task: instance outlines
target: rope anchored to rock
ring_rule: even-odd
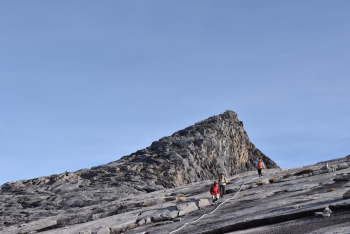
[[[244,185],[249,182],[256,179],[261,178],[259,177],[255,177],[243,183],[240,187],[236,194],[230,198],[227,199],[216,207],[214,210],[206,214],[203,214],[202,216],[195,220],[191,222],[188,222],[183,225],[179,228],[175,230],[170,232],[169,234],[172,234],[179,231],[184,228],[187,224],[192,224],[197,222],[201,219],[206,216],[208,216],[212,214],[222,205],[228,201],[234,199],[238,194],[241,190]],[[277,171],[275,171],[271,174],[273,174]]]

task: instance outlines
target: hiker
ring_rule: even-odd
[[[227,180],[223,173],[221,173],[218,182],[219,180],[219,189],[221,197],[222,199],[226,193],[226,186]]]
[[[220,194],[218,182],[216,181],[215,181],[210,190],[210,194],[212,195],[213,203],[214,206],[215,204],[215,203],[219,198]]]
[[[261,158],[259,158],[259,161],[257,165],[259,177],[260,177],[264,176],[262,175],[263,171],[264,168],[265,170],[265,165],[264,164],[261,160]]]

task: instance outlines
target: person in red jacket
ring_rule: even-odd
[[[212,196],[213,201],[213,205],[215,205],[215,201],[217,201],[218,200],[220,195],[219,186],[217,181],[216,180],[212,186],[211,185],[210,193]]]

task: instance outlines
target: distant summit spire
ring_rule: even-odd
[[[219,115],[210,117],[184,129],[176,132],[170,136],[161,138],[161,139],[152,143],[150,147],[138,151],[115,162],[97,167],[95,169],[103,169],[109,171],[115,171],[117,167],[121,172],[136,174],[142,177],[146,178],[151,175],[157,178],[157,184],[161,184],[165,187],[171,187],[202,180],[217,178],[221,171],[228,176],[254,169],[254,161],[261,157],[267,168],[278,168],[277,164],[266,156],[251,143],[246,132],[243,128],[243,122],[238,120],[237,115],[234,111],[228,110]]]

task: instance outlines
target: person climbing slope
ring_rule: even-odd
[[[226,178],[223,173],[221,173],[218,182],[219,180],[219,189],[221,197],[222,199],[226,193],[226,183],[228,182]]]
[[[260,157],[259,160],[257,164],[257,166],[259,177],[262,177],[263,175],[263,169],[265,169],[265,166]]]
[[[215,203],[219,198],[220,194],[218,182],[216,180],[212,186],[211,185],[210,193],[212,196],[213,201],[213,205],[215,205]]]

